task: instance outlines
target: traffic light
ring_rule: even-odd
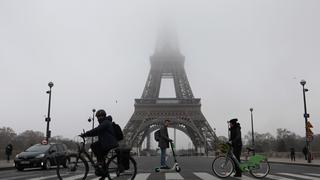
[[[312,123],[311,125],[310,121],[307,121],[306,128],[306,137],[308,141],[312,141],[313,137],[313,133],[311,129],[312,127],[313,129]]]

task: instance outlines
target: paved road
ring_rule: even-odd
[[[139,180],[217,180],[218,178],[213,175],[211,170],[211,166],[212,158],[202,157],[179,157],[178,160],[182,169],[181,173],[170,172],[172,173],[155,173],[154,168],[159,162],[159,157],[141,157],[136,159],[138,166],[138,173],[136,179]],[[270,174],[264,179],[271,180],[281,180],[279,179],[288,180],[311,180],[320,179],[320,167],[308,166],[281,164],[277,164],[271,163],[271,170]],[[48,170],[31,169],[21,172],[14,170],[5,170],[1,171],[0,175],[0,179],[7,180],[57,180],[55,168]],[[248,174],[246,172],[241,179],[249,180],[255,179]],[[89,180],[94,180],[99,179],[94,176],[92,171],[90,171]],[[226,179],[228,180],[240,179],[231,177]],[[77,179],[70,176],[70,180]]]

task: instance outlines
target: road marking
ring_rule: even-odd
[[[98,180],[102,177],[98,176],[100,177],[96,177],[92,179],[89,180]],[[112,178],[116,177],[116,176],[115,172],[114,174],[110,174],[111,179]],[[108,179],[106,176],[105,179]],[[88,177],[87,176],[87,178],[88,178]]]
[[[183,180],[184,178],[178,173],[165,173],[166,180]]]
[[[63,178],[65,180],[72,180],[83,177],[85,175],[83,174],[80,175],[72,176],[71,177]],[[87,177],[92,175],[93,174],[88,174]]]
[[[89,174],[86,179],[90,178],[90,176],[94,176],[94,178],[89,180],[98,180],[102,177],[96,177],[96,175],[92,174],[91,173],[89,177]],[[107,179],[107,178],[106,177],[106,179]]]
[[[296,180],[294,179],[288,178],[279,176],[271,175],[269,174],[265,177],[268,178],[275,180]]]
[[[276,173],[276,174],[288,176],[301,178],[305,179],[314,180],[314,177],[306,176],[297,174],[287,173]]]
[[[310,173],[304,173],[304,174],[313,176],[320,177],[320,174]]]
[[[7,177],[6,180],[14,180],[18,178],[18,179],[21,178],[25,178],[27,176],[33,176],[34,178],[34,175],[32,174],[22,174],[24,175],[19,175],[12,177]]]
[[[218,180],[220,179],[210,174],[203,172],[199,172],[197,173],[192,173],[194,174],[198,177],[202,179],[203,180]]]
[[[49,176],[44,176],[35,178],[27,179],[30,180],[42,180],[51,178],[56,177],[58,176],[56,175],[53,175]]]
[[[256,180],[256,178],[253,178],[242,174],[242,177],[247,180]],[[240,180],[242,178],[240,177],[239,177]],[[238,177],[234,177],[237,178],[238,179]]]
[[[135,179],[140,180],[145,180],[149,177],[151,173],[140,173],[136,175]]]

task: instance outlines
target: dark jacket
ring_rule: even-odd
[[[5,149],[5,151],[7,155],[11,155],[12,154],[13,146],[10,144],[9,143]]]
[[[101,144],[102,148],[105,150],[118,146],[118,142],[116,138],[115,139],[115,134],[114,129],[112,125],[112,121],[109,120],[108,117],[106,117],[102,119],[101,122],[98,127],[84,133],[83,136],[85,137],[89,137],[98,136],[98,140]]]
[[[168,136],[168,131],[166,126],[164,126],[160,128],[160,137],[159,141],[158,146],[159,147],[162,149],[169,148],[169,141],[171,141],[171,140]]]
[[[242,147],[241,131],[241,128],[239,123],[236,123],[233,127],[229,129],[230,131],[230,136],[229,141],[232,141],[232,144],[233,148],[240,147]]]

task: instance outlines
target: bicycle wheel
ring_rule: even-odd
[[[84,157],[80,156],[79,156],[76,154],[72,154],[68,156],[65,161],[59,162],[58,160],[57,171],[57,175],[60,180],[64,179],[69,177],[73,179],[78,179],[85,180],[87,176],[89,169],[88,164]]]
[[[122,165],[118,163],[118,155],[114,155],[109,159],[108,160],[106,164],[107,176],[109,180],[116,179],[125,179],[134,180],[135,177],[137,172],[136,162],[130,155],[129,160],[129,167],[126,168]]]
[[[263,178],[268,175],[268,174],[270,170],[270,166],[267,160],[264,160],[260,162],[260,164],[255,167],[250,168],[249,173],[253,176],[257,178]]]
[[[234,163],[231,158],[228,157],[224,155],[220,155],[222,156],[218,156],[213,160],[212,167],[213,173],[217,176],[221,178],[225,178],[230,176],[233,173],[234,169]]]

